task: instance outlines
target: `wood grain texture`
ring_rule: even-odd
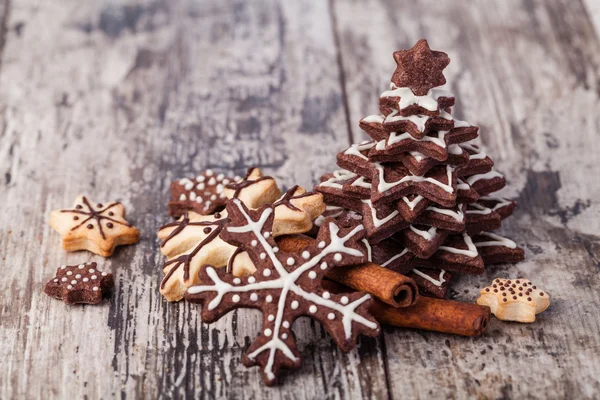
[[[0,398],[171,398],[380,398],[551,397],[594,398],[600,391],[600,323],[596,316],[600,300],[600,221],[599,145],[600,43],[587,11],[579,1],[425,1],[398,4],[390,1],[225,1],[208,3],[191,1],[42,2],[0,0],[0,201],[4,206],[0,216],[0,311]],[[362,339],[357,350],[343,355],[318,324],[304,319],[294,326],[305,363],[299,372],[284,375],[281,387],[265,389],[258,369],[244,369],[239,359],[261,326],[257,312],[240,310],[211,325],[201,323],[196,305],[166,303],[158,293],[161,261],[154,232],[166,220],[167,187],[172,179],[209,167],[241,173],[249,165],[262,166],[285,186],[313,184],[321,173],[334,169],[336,151],[359,138],[358,119],[377,110],[377,97],[386,88],[394,68],[391,52],[426,36],[434,48],[446,50],[453,60],[446,75],[458,101],[456,115],[480,126],[485,147],[511,182],[506,194],[520,199],[518,215],[506,221],[503,231],[527,249],[525,263],[493,267],[482,277],[460,277],[452,297],[473,302],[480,287],[496,276],[528,276],[552,295],[553,304],[532,326],[493,321],[489,333],[478,340],[388,328],[380,339]],[[100,201],[123,200],[129,217],[143,233],[139,245],[121,248],[107,261],[88,253],[65,253],[46,221],[50,210],[70,205],[80,191]],[[110,300],[97,307],[67,306],[44,295],[41,290],[58,265],[95,260],[116,275],[116,289]]]

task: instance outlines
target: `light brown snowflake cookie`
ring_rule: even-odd
[[[540,313],[548,308],[550,304],[550,299],[548,294],[542,291],[532,284],[530,280],[521,278],[517,279],[501,279],[499,278],[494,280],[490,286],[481,289],[477,304],[482,305],[489,306],[493,314],[499,319],[505,321],[514,321],[528,323],[535,321],[535,315]]]
[[[227,243],[220,238],[220,234],[229,221],[227,211],[223,210],[212,215],[202,215],[191,212],[186,213],[178,220],[161,227],[158,232],[158,236],[161,241],[161,253],[168,258],[162,269],[165,274],[160,289],[161,294],[169,301],[181,300],[188,287],[199,284],[198,272],[203,265],[208,264],[218,268],[227,267],[227,270],[237,276],[245,276],[255,272],[255,267],[245,252],[240,251],[237,247]],[[306,232],[312,228],[312,222],[325,208],[321,194],[307,193],[303,188],[294,187],[274,203],[275,213],[273,225],[273,236]]]
[[[119,202],[114,202],[109,204],[95,203],[83,195],[78,195],[72,208],[68,209],[55,210],[51,212],[49,224],[52,228],[62,235],[62,245],[65,250],[70,251],[87,250],[99,255],[109,257],[117,246],[137,243],[139,239],[139,230],[125,220],[125,207]]]

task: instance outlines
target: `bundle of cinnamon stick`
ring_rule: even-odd
[[[486,330],[491,314],[489,307],[470,303],[464,303],[448,300],[419,296],[416,283],[410,278],[398,273],[373,263],[366,263],[361,265],[344,268],[331,269],[322,284],[330,291],[339,293],[353,290],[366,292],[372,294],[375,298],[370,311],[382,324],[394,326],[440,332],[466,336],[479,336]],[[278,238],[277,243],[282,250],[290,252],[300,252],[315,240],[305,235],[291,235]]]

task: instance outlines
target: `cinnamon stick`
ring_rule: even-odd
[[[415,305],[405,308],[395,308],[376,300],[370,308],[370,312],[380,323],[393,326],[426,330],[465,336],[479,336],[486,330],[491,314],[490,307],[473,304],[420,296]]]
[[[408,307],[414,304],[418,297],[418,289],[415,282],[411,279],[401,274],[373,263],[367,263],[359,265],[341,268],[333,268],[328,271],[326,277],[332,280],[358,291],[363,291],[371,294],[385,303],[395,308],[402,307]],[[280,248],[287,252],[300,252],[305,248],[313,243],[315,239],[302,235],[290,235],[278,238],[277,243]]]
[[[480,306],[474,303],[463,303],[449,300],[420,296],[415,305],[404,308],[394,308],[377,299],[374,300],[369,310],[372,315],[382,324],[399,327],[418,329],[473,337],[479,336],[486,330],[491,314],[490,308],[486,306]],[[333,281],[323,279],[322,286],[332,293],[346,293],[352,289]]]

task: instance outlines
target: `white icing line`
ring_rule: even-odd
[[[440,274],[437,280],[415,268],[411,271],[418,275],[427,280],[436,286],[441,287],[442,285],[445,281],[443,278],[446,272],[445,270],[441,270]]]
[[[474,245],[470,236],[465,233],[462,234],[465,243],[469,249],[460,249],[448,246],[440,246],[438,250],[443,250],[451,253],[463,255],[473,258],[478,256],[477,248]]]
[[[493,233],[489,232],[481,232],[480,235],[486,236],[494,240],[492,241],[488,241],[475,243],[476,248],[477,247],[501,246],[513,249],[518,248],[515,242],[509,239]]]

